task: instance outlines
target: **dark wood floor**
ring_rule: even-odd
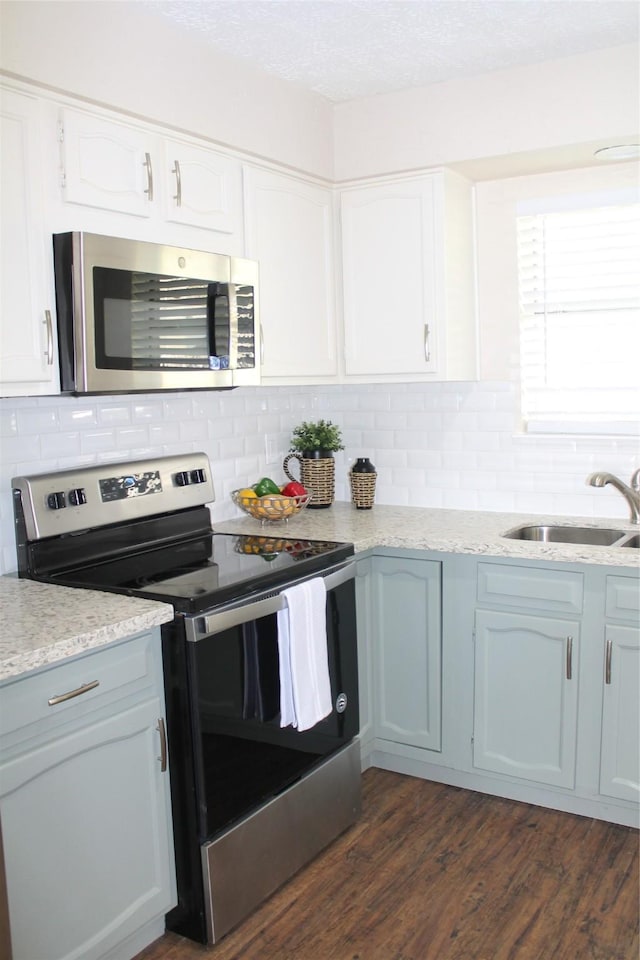
[[[169,933],[141,953],[136,960],[272,960],[639,960],[639,832],[623,827],[441,785],[380,770],[368,770],[363,777],[363,812],[362,819],[227,937],[209,949]]]

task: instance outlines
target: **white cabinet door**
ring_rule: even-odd
[[[238,231],[242,221],[242,174],[240,162],[212,151],[198,147],[176,140],[166,140],[164,144],[164,166],[163,173],[166,183],[166,220],[230,234]]]
[[[64,182],[63,193],[67,202],[148,218],[153,212],[152,202],[155,196],[154,178],[158,171],[154,168],[155,140],[149,133],[135,126],[71,109],[64,109],[62,116],[62,157]]]
[[[172,905],[172,856],[166,789],[167,774],[160,771],[158,720],[163,714],[162,702],[156,698],[24,753],[0,767],[0,800],[13,953],[13,960],[97,960],[151,920],[164,914]]]
[[[637,802],[640,798],[640,632],[636,626],[606,624],[605,632],[605,676],[602,730],[600,778],[600,792],[604,795]]]
[[[2,212],[0,219],[0,391],[3,396],[55,393],[59,389],[58,370],[55,362],[54,295],[52,271],[51,236],[45,230],[42,182],[39,102],[35,98],[4,88],[1,92],[0,133],[2,148],[0,152]]]
[[[508,612],[481,610],[476,612],[474,726],[473,761],[477,768],[537,782],[572,788],[575,784],[578,696],[578,650],[580,627],[579,622]]]
[[[446,171],[411,178],[343,189],[341,196],[341,221],[346,375],[377,380],[468,379],[476,377],[476,341],[473,301],[473,257],[471,187],[466,181]]]
[[[374,672],[376,693],[375,732],[378,739],[436,751],[441,750],[441,699],[442,681],[441,658],[441,564],[435,561],[385,557],[373,557],[372,565],[373,622],[375,626]]]
[[[290,382],[309,382],[329,379],[337,375],[333,229],[333,196],[331,190],[287,175],[250,167],[245,167],[245,221],[246,255],[260,262],[260,310],[262,330],[262,375],[266,378],[285,378]]]
[[[438,297],[435,257],[436,246],[433,179],[426,178],[363,188],[342,195],[342,228],[345,335],[345,370],[347,374],[422,374],[436,371],[435,323]]]

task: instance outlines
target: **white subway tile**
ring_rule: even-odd
[[[98,408],[98,420],[101,425],[118,426],[130,423],[132,418],[131,411],[131,404],[122,402],[124,403],[108,404],[104,405]]]
[[[72,432],[63,431],[55,433],[42,434],[39,439],[39,448],[44,459],[56,460],[61,457],[73,457],[78,456],[82,453],[81,441],[82,433],[75,431]]]
[[[117,450],[127,451],[143,447],[148,449],[149,445],[149,441],[148,430],[144,427],[128,427],[115,430],[116,446]]]

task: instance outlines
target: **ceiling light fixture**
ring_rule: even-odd
[[[636,159],[640,158],[640,144],[633,143],[629,144],[624,144],[608,146],[595,151],[594,156],[600,160],[611,161]]]

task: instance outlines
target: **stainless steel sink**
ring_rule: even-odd
[[[624,530],[609,528],[545,525],[529,525],[516,528],[503,534],[505,538],[540,542],[611,546],[627,536]],[[633,535],[632,539],[638,540],[638,535]],[[625,546],[634,545],[625,541]]]
[[[627,538],[619,544],[622,547],[640,548],[640,534],[633,534]]]

